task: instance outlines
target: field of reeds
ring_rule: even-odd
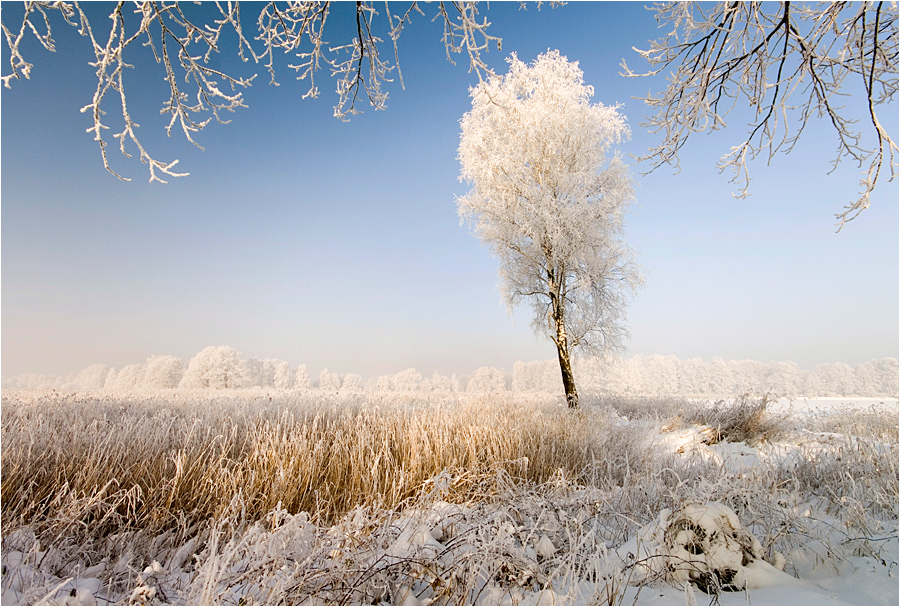
[[[344,396],[319,392],[176,392],[136,395],[10,391],[2,397],[3,604],[78,601],[186,604],[391,603],[427,600],[433,603],[528,602],[529,592],[553,590],[556,601],[614,603],[637,598],[641,587],[664,580],[664,572],[645,571],[618,554],[664,511],[692,502],[717,501],[730,507],[759,539],[769,560],[786,559],[788,574],[811,572],[823,550],[831,558],[868,555],[897,567],[898,435],[896,412],[888,409],[837,411],[804,416],[773,414],[765,397],[719,401],[589,398],[574,412],[549,395],[359,394]],[[408,534],[426,524],[431,541]]]

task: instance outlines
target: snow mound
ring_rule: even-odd
[[[663,559],[667,579],[679,586],[686,586],[692,583],[707,594],[717,594],[721,590],[729,591],[744,590],[747,586],[746,567],[762,558],[762,547],[758,539],[743,527],[734,511],[720,503],[689,503],[674,513],[668,509],[663,510],[655,527],[644,537],[656,543],[659,556]]]

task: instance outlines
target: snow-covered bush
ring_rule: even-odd
[[[769,410],[770,400],[767,396],[759,397],[740,396],[732,401],[721,400],[696,407],[692,413],[686,416],[686,422],[691,423],[702,424],[709,427],[713,432],[711,439],[713,443],[723,441],[753,444],[763,441],[770,442],[780,437],[789,427],[786,421],[786,414],[776,415]]]
[[[685,504],[677,513],[667,509],[661,511],[655,535],[645,538],[657,542],[661,549],[668,578],[682,586],[688,583],[695,583],[706,594],[718,594],[720,590],[732,591],[745,589],[747,582],[743,567],[763,557],[760,541],[743,527],[734,511],[721,503]]]

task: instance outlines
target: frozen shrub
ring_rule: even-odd
[[[743,568],[754,561],[762,558],[763,551],[759,540],[743,527],[734,511],[720,503],[693,503],[684,505],[677,513],[667,509],[661,511],[658,523],[646,539],[657,542],[664,564],[667,578],[681,585],[693,583],[705,593],[715,595],[721,590],[731,591],[742,590],[746,587],[746,579]]]
[[[710,443],[722,441],[733,442],[745,442],[749,444],[773,441],[786,431],[785,416],[774,416],[767,410],[771,399],[767,396],[756,398],[744,395],[731,402],[720,400],[708,406],[699,408],[691,415],[685,416],[685,421],[709,426],[715,433]]]

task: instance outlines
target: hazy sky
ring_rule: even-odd
[[[64,374],[97,362],[119,367],[165,353],[188,359],[207,345],[230,345],[248,357],[284,359],[295,365],[370,376],[415,367],[421,372],[467,373],[484,364],[511,370],[513,362],[554,358],[553,344],[533,337],[527,307],[508,317],[497,288],[497,262],[457,219],[455,198],[468,188],[458,181],[459,120],[470,105],[467,88],[478,81],[463,58],[448,63],[432,5],[422,5],[427,17],[416,17],[399,42],[405,90],[393,82],[386,112],[366,111],[345,124],[333,118],[334,84],[324,72],[319,75],[320,99],[299,99],[307,87],[284,68],[276,89],[261,66],[241,68],[261,73],[230,125],[212,125],[196,137],[207,151],[196,150],[178,134],[166,140],[158,112],[167,95],[162,69],[135,50],[129,106],[146,146],[165,159],[177,158],[189,177],[149,185],[146,167],[110,148],[112,166],[134,181],[123,183],[103,169],[98,148],[86,132],[91,117],[79,113],[96,87],[87,41],[57,18],[54,23],[55,55],[33,44],[23,47],[34,66],[31,81],[15,81],[2,92],[2,376],[28,372]],[[680,174],[666,168],[644,177],[636,167],[637,200],[626,226],[628,242],[637,250],[647,283],[628,309],[629,354],[674,354],[681,358],[791,360],[806,368],[822,362],[857,362],[898,354],[898,183],[882,183],[867,211],[836,235],[833,214],[856,196],[860,170],[850,163],[827,175],[837,142],[825,123],[813,124],[790,156],[752,163],[752,197],[736,201],[731,183],[715,169],[715,160],[743,137],[745,124],[736,115],[723,133],[697,136],[684,147]],[[527,62],[551,48],[578,62],[599,103],[620,103],[633,131],[622,152],[639,155],[658,140],[639,126],[646,109],[634,96],[663,89],[663,79],[628,80],[619,75],[621,58],[636,68],[644,67],[632,49],[660,36],[654,17],[638,3],[575,3],[555,9],[519,11],[517,4],[493,4],[486,14],[504,46],[485,55],[491,67],[504,73],[511,51]],[[328,23],[331,42],[345,42],[353,35],[352,4],[336,7]],[[90,5],[96,35],[106,24],[107,6]],[[891,133],[898,134],[896,105],[879,114]],[[3,3],[3,22],[15,22],[21,6]],[[222,67],[237,68],[237,59],[224,52]],[[117,127],[115,106],[109,105],[108,121]]]

